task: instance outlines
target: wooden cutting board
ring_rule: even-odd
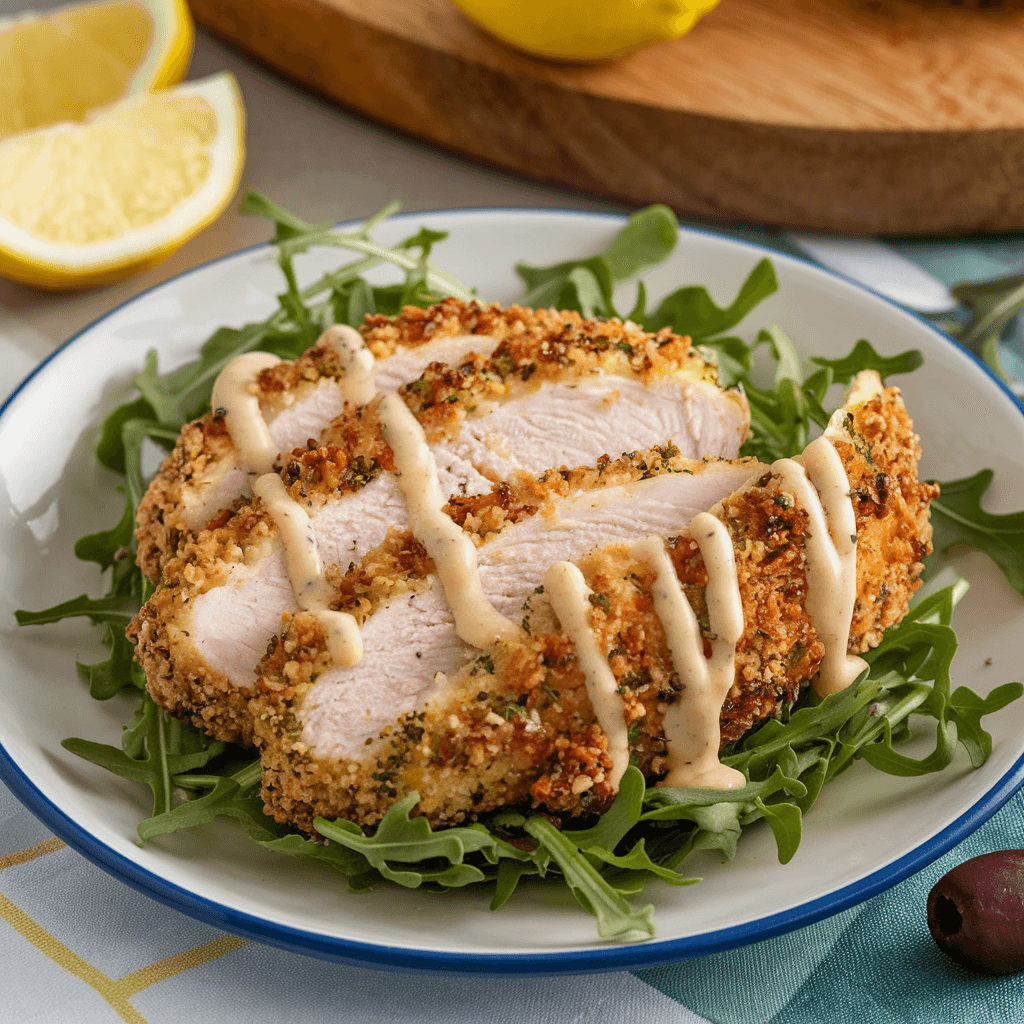
[[[637,203],[663,202],[693,217],[843,232],[906,234],[993,232],[1024,229],[1024,10],[1016,4],[981,11],[935,0],[723,0],[689,35],[602,65],[572,66],[543,62],[512,51],[470,24],[448,0],[190,0],[197,21],[286,75],[351,108],[434,143],[539,179]]]

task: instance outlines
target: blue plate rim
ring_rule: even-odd
[[[777,936],[831,916],[881,893],[936,860],[980,827],[1010,799],[1024,781],[1024,754],[963,814],[913,850],[851,884],[777,914],[695,936],[539,954],[477,954],[413,949],[332,937],[269,921],[198,896],[125,858],[78,825],[34,785],[0,743],[0,777],[26,807],[59,837],[92,863],[139,892],[189,916],[242,937],[300,954],[351,965],[406,972],[445,973],[456,971],[484,976],[554,976],[652,967],[727,950]],[[868,293],[926,326],[936,337],[979,366],[1024,416],[1024,404],[985,363],[921,316],[869,288],[801,256],[714,230],[680,225],[681,232],[701,235],[744,247],[757,254],[794,263]],[[75,333],[28,374],[0,406],[0,419],[28,383],[73,344],[125,307],[188,276],[257,251],[273,251],[270,243],[256,243],[187,269],[132,296]],[[432,216],[516,214],[560,215],[625,222],[627,215],[596,211],[525,207],[470,207],[402,212],[390,219],[428,219]],[[337,224],[342,229],[360,224],[360,219]]]

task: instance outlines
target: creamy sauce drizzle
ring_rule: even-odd
[[[735,679],[735,653],[744,625],[732,540],[724,524],[710,513],[700,513],[691,521],[688,532],[700,549],[709,579],[705,591],[711,637],[711,658],[704,656],[704,638],[661,537],[652,536],[633,545],[632,554],[655,570],[653,600],[683,690],[664,715],[668,773],[658,785],[730,789],[745,784],[743,774],[718,762],[721,707]],[[778,460],[771,469],[810,517],[804,546],[808,615],[826,649],[812,687],[820,697],[850,686],[867,664],[846,652],[856,595],[856,523],[845,469],[833,445],[823,436],[804,449],[803,465],[792,459]],[[212,405],[226,410],[226,424],[243,468],[281,535],[288,576],[298,607],[316,615],[326,630],[331,656],[340,667],[352,667],[363,657],[359,626],[351,615],[330,609],[332,590],[324,578],[311,518],[272,470],[277,454],[253,385],[258,373],[281,362],[275,355],[253,351],[228,363],[213,387]],[[460,639],[484,650],[498,641],[521,639],[522,629],[494,609],[483,592],[474,543],[445,513],[436,466],[420,423],[396,393],[385,393],[379,411],[384,438],[394,454],[397,481],[407,504],[410,527],[433,560]],[[629,762],[628,731],[617,681],[591,630],[589,616],[591,591],[578,567],[568,561],[551,565],[544,577],[545,591],[564,631],[574,644],[596,718],[605,733],[612,762],[611,785],[616,790]],[[327,329],[319,340],[335,350],[343,372],[338,384],[347,403],[362,406],[376,397],[373,356],[356,330],[340,325]],[[866,391],[875,391],[874,379],[859,384]]]
[[[228,363],[217,378],[212,391],[211,404],[214,410],[221,408],[226,411],[226,426],[237,451],[242,469],[249,477],[261,475],[270,471],[278,454],[260,407],[259,398],[254,386],[257,375],[263,370],[280,364],[278,356],[263,352],[250,352],[237,357]]]
[[[345,325],[336,325],[329,328],[321,335],[319,342],[331,346],[337,355],[344,374],[338,382],[345,401],[352,405],[366,405],[376,396],[376,387],[374,377],[375,360],[371,351],[367,348],[361,335],[354,329]]]
[[[277,455],[252,384],[259,371],[281,361],[267,353],[249,353],[229,362],[214,385],[214,406],[226,408],[228,428],[245,472],[256,479],[253,488],[277,526],[282,539],[288,576],[299,608],[316,614],[327,630],[330,653],[338,665],[349,668],[362,658],[362,644],[358,626],[353,616],[330,609],[331,589],[324,579],[313,524],[304,509],[296,503],[272,468]],[[441,494],[435,462],[420,424],[398,395],[390,392],[384,395],[379,411],[384,438],[394,453],[397,479],[407,505],[411,530],[432,558],[459,637],[477,648],[487,648],[500,640],[521,639],[522,629],[493,608],[483,592],[473,540],[442,511],[447,499]],[[375,397],[374,358],[357,331],[339,324],[323,332],[319,341],[336,351],[343,373],[339,381],[346,403],[362,406]]]
[[[721,708],[735,678],[735,651],[744,627],[732,542],[722,522],[703,512],[692,521],[689,532],[700,548],[710,580],[705,592],[711,633],[712,657],[705,658],[703,636],[694,613],[684,593],[662,538],[653,535],[632,546],[633,555],[650,566],[657,574],[653,589],[654,609],[662,623],[674,665],[683,687],[675,702],[666,709],[662,723],[667,743],[668,774],[658,785],[730,789],[746,784],[744,774],[719,762]]]
[[[281,537],[288,577],[298,608],[316,615],[325,629],[330,656],[340,667],[353,667],[362,657],[362,638],[356,621],[352,615],[330,609],[332,590],[324,578],[315,535],[309,515],[291,496],[279,477],[272,469],[278,454],[262,412],[254,384],[259,371],[279,364],[280,359],[268,353],[256,352],[241,355],[229,362],[214,383],[211,406],[226,409],[226,424],[242,468],[252,483],[252,489],[276,524]],[[338,383],[346,403],[363,405],[375,396],[374,359],[356,330],[338,325],[324,332],[319,341],[334,348],[344,374]]]
[[[286,566],[296,603],[300,609],[315,614],[324,627],[328,638],[328,647],[334,661],[341,667],[350,667],[358,663],[362,656],[362,639],[356,620],[350,614],[332,610],[329,606],[334,591],[323,577],[317,542],[311,519],[301,506],[293,499],[276,473],[269,473],[259,477],[254,484],[254,493],[263,503],[279,530],[284,548]]]
[[[805,540],[806,607],[811,621],[825,648],[819,671],[812,683],[815,693],[822,696],[838,692],[850,685],[867,666],[863,659],[848,654],[849,635],[856,596],[856,522],[849,490],[849,481],[838,453],[827,438],[821,437],[806,448],[803,454],[804,466],[792,459],[779,460],[771,466],[784,488],[792,492],[810,519]]]
[[[608,753],[612,760],[611,787],[616,790],[629,763],[628,731],[624,718],[624,703],[617,691],[618,683],[590,628],[589,615],[591,589],[587,586],[581,571],[572,562],[557,562],[549,568],[544,577],[544,590],[564,631],[573,642],[580,667],[585,676],[587,691],[597,719],[608,740]]]
[[[384,439],[394,454],[397,481],[407,505],[411,531],[422,544],[433,561],[446,600],[453,614],[457,636],[476,648],[486,648],[503,639],[512,641],[523,637],[521,628],[494,609],[484,594],[479,574],[475,547],[469,535],[442,511],[447,499],[441,493],[434,457],[427,444],[422,426],[397,394],[386,392],[379,407]]]

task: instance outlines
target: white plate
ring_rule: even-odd
[[[98,865],[140,890],[202,920],[257,940],[326,958],[411,970],[455,970],[499,974],[551,974],[652,965],[752,942],[814,921],[881,891],[939,856],[992,815],[1024,779],[1024,701],[988,719],[995,746],[987,765],[973,772],[962,755],[946,772],[917,779],[894,779],[860,764],[830,785],[805,821],[803,843],[790,865],[779,866],[767,828],[753,828],[729,866],[710,859],[688,869],[705,877],[703,884],[677,889],[651,882],[644,897],[655,903],[658,939],[636,945],[599,941],[590,919],[558,885],[528,884],[498,914],[487,911],[488,895],[471,889],[438,896],[386,887],[362,897],[346,893],[338,876],[263,852],[225,825],[137,846],[135,825],[147,813],[146,792],[67,753],[59,745],[69,735],[117,744],[126,707],[118,699],[102,704],[89,699],[73,665],[103,658],[95,629],[76,623],[17,629],[13,609],[44,607],[84,591],[102,592],[95,567],[74,559],[72,545],[81,534],[112,525],[121,509],[111,475],[98,468],[91,454],[101,417],[124,397],[147,349],[157,347],[163,372],[189,359],[214,327],[262,319],[274,310],[282,278],[262,246],[196,269],[147,292],[85,330],[36,370],[0,412],[0,556],[4,570],[0,582],[0,775],[49,827]],[[926,356],[925,367],[900,381],[925,446],[924,475],[953,480],[988,465],[997,471],[991,510],[1024,508],[1024,416],[1014,399],[979,363],[921,320],[834,275],[783,255],[771,253],[782,287],[750,315],[739,332],[751,339],[759,327],[778,322],[806,354],[843,355],[863,336],[886,355],[917,346]],[[378,229],[380,241],[394,241],[424,224],[452,233],[435,251],[436,260],[490,299],[511,301],[521,292],[513,268],[517,261],[544,264],[600,251],[621,225],[615,217],[564,212],[480,210],[405,215]],[[975,586],[957,611],[962,646],[955,663],[955,681],[985,692],[1019,674],[1024,602],[981,555],[968,554],[958,561]],[[686,230],[672,259],[645,276],[655,298],[687,283],[706,283],[719,303],[727,303],[765,250],[725,238]],[[336,250],[304,256],[298,266],[307,281],[338,262]],[[629,286],[620,305],[632,306]]]

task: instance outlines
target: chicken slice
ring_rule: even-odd
[[[419,811],[437,825],[465,820],[488,810],[527,802],[568,817],[606,808],[615,793],[608,737],[597,720],[575,652],[545,594],[531,591],[553,561],[569,558],[579,567],[592,592],[589,625],[618,685],[631,755],[650,779],[666,773],[665,715],[682,688],[652,602],[653,571],[621,540],[654,532],[663,537],[680,585],[707,640],[710,628],[705,593],[708,577],[700,550],[686,532],[692,507],[680,507],[675,517],[647,516],[645,500],[616,504],[612,488],[510,526],[479,548],[481,577],[496,605],[511,612],[518,601],[527,636],[482,653],[459,648],[433,588],[380,609],[365,625],[373,644],[357,669],[338,671],[325,656],[322,631],[310,616],[298,615],[268,650],[253,707],[264,770],[263,795],[269,814],[311,831],[314,816],[345,817],[370,826],[408,792],[420,793]],[[778,474],[766,467],[719,499],[703,494],[732,537],[744,628],[736,649],[735,681],[720,710],[721,744],[736,741],[755,724],[783,711],[816,673],[825,649],[806,609],[808,514],[785,490]],[[905,613],[932,542],[927,508],[937,489],[916,479],[920,445],[897,389],[870,388],[858,382],[841,424],[827,435],[848,475],[857,535],[856,598],[848,645],[850,655],[871,649]],[[643,482],[658,487],[695,486],[702,478],[662,476]]]
[[[138,563],[149,579],[156,584],[169,559],[225,509],[252,495],[223,417],[214,411],[184,427],[174,451],[168,456],[138,509]],[[331,347],[324,338],[294,363],[283,363],[260,372],[257,381],[261,408],[276,450],[284,455],[316,438],[344,411],[345,401],[339,382],[344,374]],[[376,362],[375,377],[378,388],[395,388],[417,379],[431,363],[463,360],[470,352],[488,357],[499,342],[496,338],[473,335],[455,335],[437,338],[412,349],[398,349]]]

